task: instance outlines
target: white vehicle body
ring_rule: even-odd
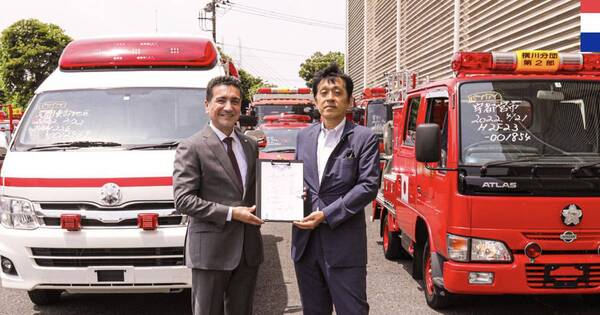
[[[175,148],[131,150],[121,147],[89,147],[59,150],[15,150],[15,141],[33,125],[28,120],[34,119],[32,105],[45,94],[60,91],[108,91],[112,89],[141,88],[151,91],[155,88],[205,89],[210,78],[225,74],[218,61],[214,67],[207,69],[187,69],[183,68],[73,71],[56,70],[37,90],[12,143],[1,170],[3,198],[15,198],[30,201],[39,226],[32,229],[20,229],[0,225],[0,256],[11,260],[17,275],[0,272],[2,287],[29,290],[51,289],[82,293],[125,292],[172,292],[191,287],[191,273],[185,265],[183,257],[187,218],[175,212],[173,199],[172,178]],[[136,225],[138,213],[155,213],[159,215],[159,227],[153,230],[143,230]],[[77,232],[61,228],[60,220],[61,214],[81,214],[82,226]],[[102,187],[110,182],[119,186],[120,198],[117,203],[109,205],[101,198]],[[205,116],[203,99],[198,99],[197,112]],[[122,279],[111,279],[110,271],[116,271],[123,274]],[[160,121],[147,121],[148,126],[160,129]],[[104,278],[100,280],[100,273],[109,270]],[[110,131],[118,134],[118,127]]]

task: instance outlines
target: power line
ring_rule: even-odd
[[[282,51],[265,49],[263,48],[250,47],[246,46],[241,46],[242,48],[250,50],[265,52],[276,54],[287,55],[303,57],[307,58],[311,56],[310,54],[300,54]],[[238,45],[234,45],[223,43],[217,43],[220,45],[232,47],[239,47]]]
[[[273,11],[262,10],[236,4],[229,2],[225,2],[224,4],[229,7],[232,11],[240,13],[247,14],[269,18],[286,22],[308,25],[317,27],[321,27],[340,30],[344,30],[344,27],[342,25],[328,22],[311,19],[280,13]]]
[[[309,22],[328,25],[334,27],[344,28],[344,25],[342,24],[333,23],[328,21],[308,18],[289,14],[280,12],[263,9],[235,3],[226,2],[227,5],[231,5],[239,7],[243,9],[260,13],[271,14],[269,15],[278,16],[284,18],[294,19]]]

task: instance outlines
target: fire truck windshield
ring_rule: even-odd
[[[493,164],[512,165],[519,163],[584,165],[600,160],[600,82],[565,80],[528,81],[522,80],[465,83],[460,86],[460,124],[461,164],[466,165],[476,165]],[[447,128],[442,128],[442,141],[447,139]]]
[[[310,115],[313,106],[307,105],[282,105],[266,104],[262,104],[255,107],[256,115],[258,120],[258,124],[264,123],[264,116],[271,115],[278,115],[284,113],[289,114],[293,114]]]
[[[20,151],[60,143],[82,142],[93,143],[115,143],[123,146],[134,145],[148,145],[180,140],[190,136],[202,128],[209,121],[204,109],[205,89],[161,88],[119,88],[117,89],[101,89],[58,91],[45,92],[36,97],[30,107],[15,140],[15,149]]]
[[[264,129],[263,132],[265,133],[267,141],[267,146],[260,151],[264,152],[295,152],[296,142],[296,138],[300,128],[277,128],[275,129]]]
[[[379,134],[383,134],[383,127],[386,122],[392,118],[388,114],[388,109],[384,104],[384,100],[375,100],[368,103],[367,110],[367,119],[366,126],[372,129],[375,133]]]

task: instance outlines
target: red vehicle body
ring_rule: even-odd
[[[302,129],[310,125],[311,117],[304,115],[282,114],[278,115],[269,115],[264,117],[265,122],[261,125],[259,130],[263,132],[266,145],[260,149],[259,156],[260,159],[294,160],[297,134]]]
[[[453,61],[456,78],[437,82],[409,91],[403,104],[393,109],[393,156],[390,169],[384,176],[383,188],[376,200],[376,218],[380,218],[384,255],[390,259],[413,257],[411,276],[423,280],[425,298],[432,308],[442,308],[448,305],[456,294],[600,294],[600,210],[600,100],[600,54],[562,54],[552,51],[520,51],[516,53],[457,53]]]
[[[309,88],[288,89],[276,88],[259,88],[253,97],[253,101],[250,105],[248,114],[256,117],[258,129],[265,121],[265,116],[270,115],[290,114],[295,115],[306,115],[308,117],[313,117],[315,110],[314,98]],[[310,119],[312,123],[313,118]]]

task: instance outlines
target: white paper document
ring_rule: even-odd
[[[294,221],[301,220],[304,216],[303,183],[303,166],[302,162],[294,161],[281,161],[259,160],[258,189],[257,203],[258,207],[257,211],[260,218],[266,221]]]

